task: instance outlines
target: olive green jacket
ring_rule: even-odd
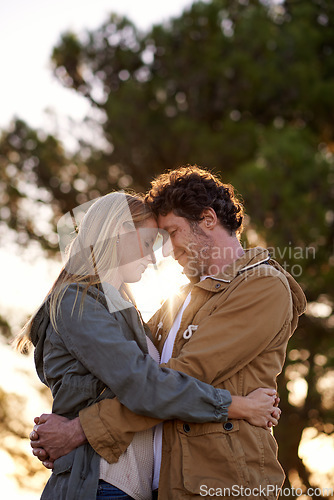
[[[81,311],[82,287],[71,284],[62,299],[57,320],[57,332],[49,321],[48,300],[42,305],[33,322],[31,335],[35,350],[34,354],[36,369],[41,381],[51,388],[53,399],[53,412],[72,418],[77,417],[80,410],[102,399],[117,396],[120,401],[134,412],[164,418],[189,418],[195,421],[226,421],[228,407],[232,399],[228,391],[216,389],[182,373],[166,368],[161,368],[148,354],[146,335],[151,335],[133,306],[128,302],[123,300],[117,291],[109,285],[103,285],[103,291],[90,287],[84,299]],[[42,500],[95,500],[99,476],[99,456],[88,443],[55,461],[53,472],[42,494]]]

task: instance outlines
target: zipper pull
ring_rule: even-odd
[[[183,334],[183,338],[186,340],[190,339],[195,331],[198,329],[198,325],[189,325],[187,329],[185,330]]]
[[[161,340],[162,336],[160,333],[159,337],[158,334],[160,330],[163,326],[163,322],[161,320],[157,326],[156,335],[154,336],[158,337],[158,342],[159,341]]]

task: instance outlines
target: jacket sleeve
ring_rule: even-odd
[[[112,391],[124,405],[135,413],[162,419],[168,419],[179,418],[197,422],[226,420],[228,408],[231,401],[230,393],[225,390],[216,389],[191,377],[168,368],[161,368],[150,356],[143,353],[135,341],[127,340],[123,332],[128,327],[121,314],[117,312],[112,314],[102,305],[93,298],[87,295],[80,315],[80,297],[76,300],[77,292],[69,287],[61,303],[61,313],[59,319],[60,332],[67,348],[91,373],[109,387]]]
[[[281,333],[287,331],[286,324],[291,321],[292,313],[291,293],[277,275],[252,275],[246,277],[242,283],[232,291],[226,301],[210,315],[203,319],[189,341],[185,345],[177,358],[173,358],[163,365],[189,374],[209,384],[217,385],[228,379],[253,360],[268,347],[273,340],[277,341]]]
[[[112,399],[105,399],[80,411],[79,416],[80,422],[86,437],[93,449],[102,457],[110,463],[117,462],[120,456],[127,448],[131,442],[135,433],[151,428],[164,420],[135,414],[120,402],[116,397]]]

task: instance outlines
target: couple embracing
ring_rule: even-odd
[[[28,341],[34,345],[36,370],[42,382],[51,388],[53,399],[52,415],[37,416],[31,438],[33,453],[53,472],[40,498],[47,500],[151,499],[174,500],[220,496],[243,499],[245,488],[254,493],[249,498],[276,498],[284,479],[284,473],[277,459],[277,445],[271,430],[281,416],[276,391],[276,377],[282,371],[288,341],[305,309],[305,296],[296,281],[262,248],[244,249],[239,242],[243,220],[243,208],[230,185],[224,184],[210,172],[196,166],[186,166],[162,174],[154,180],[146,197],[114,192],[101,197],[89,208],[68,251],[65,265],[43,303],[24,328],[17,342],[21,349]],[[127,284],[139,281],[148,264],[155,263],[153,246],[159,232],[164,235],[164,254],[171,252],[190,280],[176,296],[167,300],[146,325],[143,321]]]

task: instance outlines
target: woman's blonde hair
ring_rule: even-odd
[[[77,235],[68,248],[66,262],[48,294],[50,321],[56,330],[56,320],[62,299],[69,285],[74,284],[83,284],[84,288],[80,307],[82,308],[84,298],[89,287],[94,285],[99,287],[103,281],[112,282],[113,278],[117,272],[119,260],[117,249],[117,244],[120,232],[124,223],[134,229],[148,219],[154,217],[150,209],[145,203],[142,196],[125,193],[113,192],[100,198],[91,205],[82,220]],[[15,347],[22,352],[26,351],[31,342],[31,328],[39,307],[22,329],[14,341]],[[123,285],[123,290],[127,297],[132,300],[131,292]]]

